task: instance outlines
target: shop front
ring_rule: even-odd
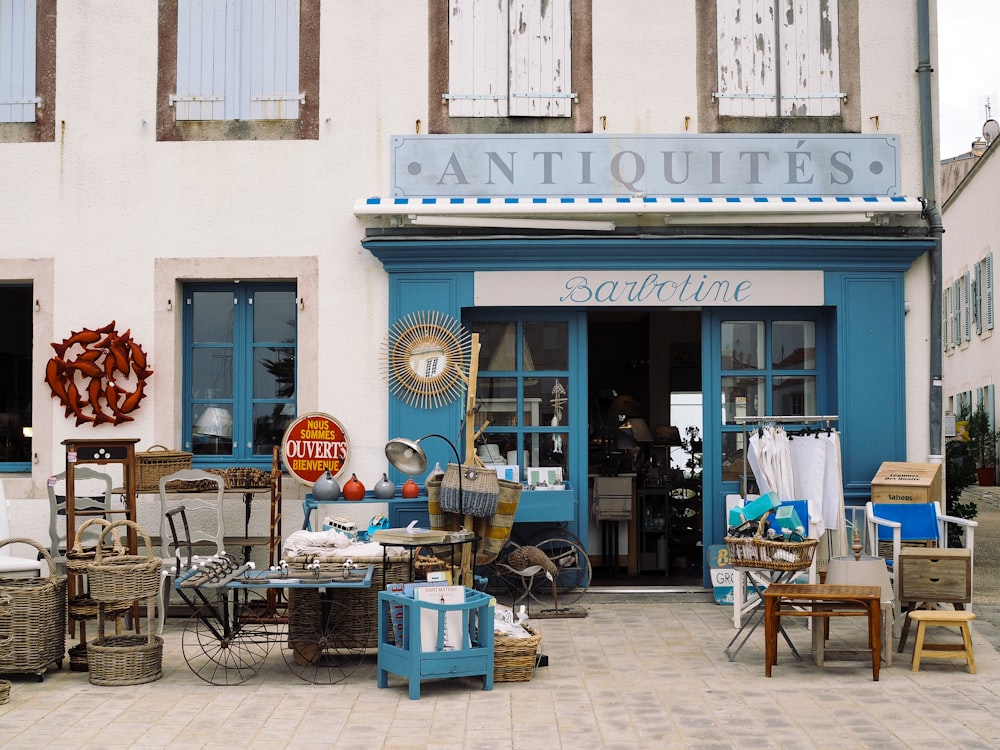
[[[363,243],[389,274],[389,325],[423,311],[443,312],[479,336],[476,426],[485,425],[476,447],[483,461],[512,467],[534,489],[523,492],[514,530],[557,524],[584,541],[598,571],[603,560],[611,580],[709,585],[705,551],[725,537],[725,496],[744,492],[746,420],[832,414],[841,433],[843,489],[849,505],[867,500],[871,478],[883,460],[906,460],[907,330],[904,301],[914,301],[914,269],[930,247],[917,200],[898,196],[898,143],[890,136],[768,136],[665,137],[512,136],[394,138],[393,197],[362,200],[354,211],[368,227]],[[414,406],[390,393],[388,431],[394,435],[457,434],[465,407],[458,401],[431,408]],[[595,518],[595,479],[615,476],[632,502],[610,531]],[[444,448],[431,462],[450,459]]]

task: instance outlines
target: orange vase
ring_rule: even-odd
[[[405,498],[414,498],[418,497],[420,490],[419,485],[410,476],[401,488],[401,495]]]
[[[363,500],[365,493],[365,487],[361,481],[353,473],[351,479],[346,482],[343,487],[341,493],[345,500],[356,501]]]

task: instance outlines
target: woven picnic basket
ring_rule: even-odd
[[[34,547],[50,567],[48,577],[22,578],[0,578],[0,595],[9,599],[9,603],[0,614],[0,634],[12,637],[12,645],[7,655],[0,655],[0,673],[17,672],[43,673],[50,664],[61,662],[65,654],[65,637],[67,629],[66,575],[56,575],[56,566],[48,551],[37,542],[26,538],[8,538],[0,541],[0,547],[20,543]]]
[[[494,682],[511,682],[530,681],[534,674],[538,659],[538,653],[541,642],[541,635],[529,626],[524,627],[531,635],[527,637],[516,637],[504,635],[498,633],[494,633]]]
[[[139,600],[157,596],[160,588],[162,572],[162,559],[154,555],[150,537],[136,522],[128,520],[119,520],[104,528],[98,541],[94,559],[87,567],[90,595],[96,602],[107,603]],[[117,528],[122,526],[133,529],[145,544],[146,554],[128,554],[107,557],[103,552],[106,537]]]
[[[192,465],[193,453],[168,449],[162,445],[156,444],[151,446],[149,450],[144,452],[136,452],[135,457],[136,479],[136,488],[138,492],[158,492],[160,478],[183,469],[190,469]]]
[[[803,570],[810,567],[819,539],[808,538],[801,542],[776,541],[763,538],[763,529],[767,516],[761,518],[755,535],[751,537],[736,537],[728,536],[724,539],[729,550],[731,566],[737,568],[748,568],[787,571]]]

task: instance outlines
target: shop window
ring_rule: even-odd
[[[449,0],[449,91],[446,96],[451,117],[569,117],[572,108],[570,0],[551,0],[542,3],[530,0]]]
[[[569,324],[563,320],[508,320],[475,321],[470,328],[480,336],[479,373],[477,381],[476,426],[487,424],[476,450],[487,465],[517,466],[520,480],[529,480],[528,470],[540,468],[560,469],[563,479],[568,479],[569,433],[575,417],[570,413],[568,396],[574,386],[569,370]]]
[[[764,116],[835,116],[840,114],[841,98],[838,39],[838,0],[777,0],[751,3],[747,0],[717,0],[718,68],[718,88],[715,94],[721,116],[755,117]]]
[[[817,416],[823,401],[822,352],[821,329],[817,320],[799,319],[728,320],[721,323],[722,480],[738,481],[743,472],[743,430],[740,419],[769,416],[780,417]]]
[[[195,456],[195,463],[221,465],[258,464],[269,467],[274,446],[280,443],[284,430],[296,414],[296,359],[297,337],[296,292],[293,284],[242,283],[236,284],[190,284],[184,289],[184,444]]]
[[[159,140],[272,139],[317,138],[318,90],[319,0],[160,0],[160,47],[157,124]]]
[[[31,364],[33,315],[32,287],[28,285],[0,285],[0,312],[5,323],[5,331],[0,348],[0,452],[0,472],[31,471],[32,417],[31,407],[33,379]]]

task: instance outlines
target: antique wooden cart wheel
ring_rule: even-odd
[[[542,550],[555,566],[558,571],[555,582],[558,601],[554,601],[552,583],[543,575],[535,575],[528,590],[531,597],[544,607],[553,607],[557,603],[559,607],[571,605],[583,596],[590,584],[592,571],[586,549],[577,537],[565,529],[556,528],[543,531],[529,544]]]

